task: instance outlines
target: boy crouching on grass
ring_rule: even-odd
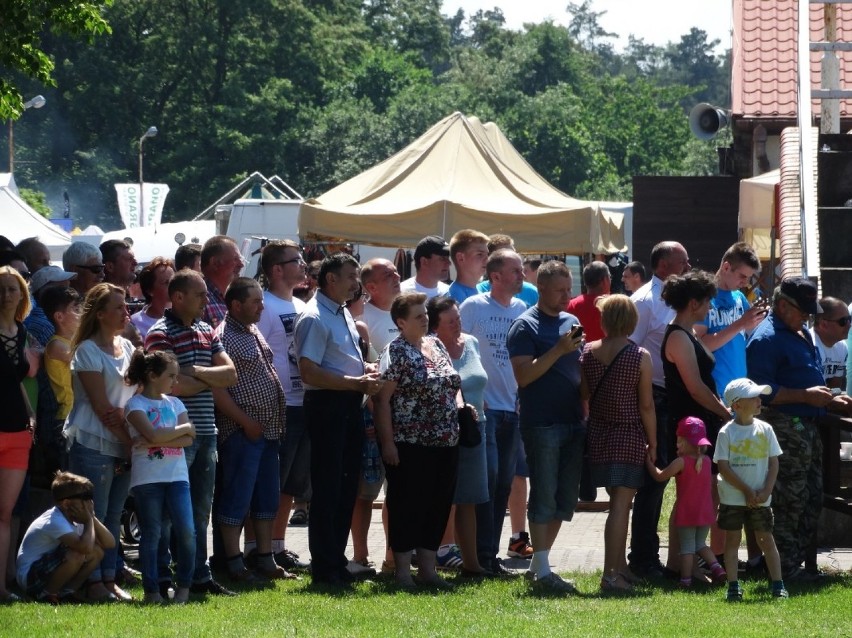
[[[61,598],[74,595],[103,558],[104,550],[115,547],[115,538],[94,515],[93,494],[93,484],[86,478],[67,472],[57,472],[51,486],[55,506],[42,514],[29,527],[23,539],[17,558],[17,582],[29,597],[57,605]]]
[[[778,472],[778,457],[782,452],[771,425],[754,417],[761,411],[761,395],[771,394],[770,386],[756,384],[746,377],[730,381],[724,392],[725,401],[734,411],[734,419],[722,427],[718,435],[714,458],[719,468],[718,483],[719,500],[718,526],[726,532],[725,551],[725,565],[737,565],[742,528],[745,524],[754,532],[758,544],[763,552],[772,583],[772,593],[775,598],[788,598],[788,593],[783,583],[779,554],[772,534],[773,514],[770,506],[771,496]],[[737,580],[737,569],[727,571],[728,582],[727,601],[742,601],[743,592]]]

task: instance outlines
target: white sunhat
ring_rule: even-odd
[[[731,381],[724,390],[724,400],[728,405],[732,405],[735,401],[745,398],[753,398],[758,396],[771,394],[772,390],[770,386],[757,384],[747,378],[739,378]]]

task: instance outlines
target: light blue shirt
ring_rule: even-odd
[[[328,371],[342,376],[359,377],[365,373],[364,363],[358,343],[359,337],[353,318],[347,309],[329,298],[323,292],[318,290],[315,296],[306,304],[306,308],[297,320],[294,332],[294,339],[297,359],[306,358]],[[323,389],[303,382],[305,390]]]
[[[519,299],[525,304],[527,308],[530,308],[537,304],[539,296],[537,291],[537,287],[528,282],[524,281],[520,292],[515,295],[515,298]],[[491,288],[490,281],[485,280],[477,284],[477,291],[481,293],[490,292]]]

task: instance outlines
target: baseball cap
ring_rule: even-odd
[[[66,282],[77,276],[76,273],[65,271],[57,266],[50,265],[41,268],[32,275],[31,284],[31,289],[33,293],[37,293],[42,288],[49,283],[62,282]]]
[[[423,257],[427,258],[435,255],[439,255],[449,257],[449,245],[442,237],[435,235],[427,236],[420,240],[417,245],[414,254],[414,263],[419,265],[419,260]]]
[[[758,396],[771,394],[772,391],[770,386],[757,384],[747,378],[738,378],[729,382],[724,391],[724,399],[727,404],[732,405],[735,401],[745,398],[753,398]]]
[[[677,436],[685,438],[691,444],[697,446],[708,445],[712,445],[706,436],[706,428],[704,423],[700,418],[689,416],[681,419],[678,423],[676,432]]]
[[[811,314],[818,314],[822,313],[822,309],[818,302],[818,292],[815,284],[807,278],[799,277],[790,277],[783,280],[780,286],[780,294],[796,305],[804,312]]]

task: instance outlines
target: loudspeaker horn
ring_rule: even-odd
[[[706,103],[699,103],[691,109],[689,116],[689,123],[691,131],[695,136],[702,140],[709,140],[716,136],[718,132],[729,124],[730,120],[729,112]]]

